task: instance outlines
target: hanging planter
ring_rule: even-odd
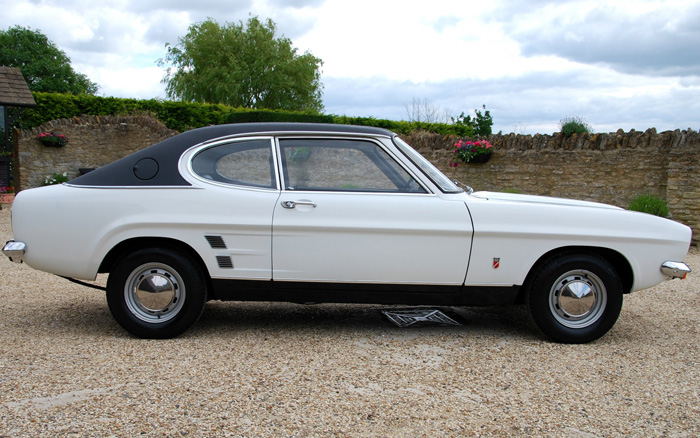
[[[38,137],[44,146],[49,147],[63,147],[68,143],[68,139],[63,135],[58,135],[52,132],[42,132]]]
[[[488,153],[484,153],[476,155],[472,158],[471,159],[468,163],[485,163],[489,161],[493,153],[489,152]]]
[[[493,146],[487,140],[480,140],[475,142],[459,140],[454,146],[456,147],[454,159],[450,164],[451,167],[458,167],[458,162],[469,163],[485,163],[489,161],[493,152]]]

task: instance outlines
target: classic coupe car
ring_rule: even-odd
[[[362,303],[461,306],[526,304],[536,326],[554,342],[585,343],[604,335],[618,319],[624,294],[650,287],[670,278],[683,277],[691,270],[682,262],[689,248],[691,229],[679,223],[598,203],[553,198],[462,190],[395,134],[378,128],[313,124],[240,124],[208,127],[185,132],[63,184],[21,191],[13,202],[12,219],[14,238],[3,247],[3,253],[15,262],[71,279],[94,280],[98,273],[109,273],[106,289],[107,305],[118,323],[136,337],[167,338],[181,334],[197,322],[208,300]]]

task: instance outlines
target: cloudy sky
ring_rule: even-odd
[[[700,0],[605,0],[601,1],[533,0],[420,0],[113,0],[104,3],[91,0],[0,0],[0,29],[18,25],[40,30],[71,58],[74,68],[99,84],[101,95],[140,98],[164,98],[163,71],[155,62],[166,54],[165,43],[176,43],[191,24],[211,17],[220,23],[246,21],[251,14],[277,22],[279,33],[291,39],[300,52],[308,51],[322,59],[323,102],[327,113],[406,120],[413,102],[426,103],[443,114],[456,115],[486,105],[494,119],[494,131],[532,134],[557,132],[560,119],[574,116],[584,118],[596,132],[652,128],[659,130],[700,128]]]

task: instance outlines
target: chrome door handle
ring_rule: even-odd
[[[307,205],[311,206],[316,209],[317,205],[317,204],[313,202],[309,201],[282,201],[281,204],[283,208],[292,209],[296,207],[296,205]]]

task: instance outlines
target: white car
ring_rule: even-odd
[[[670,278],[685,276],[691,270],[683,263],[692,235],[688,227],[666,219],[591,202],[487,192],[466,193],[391,131],[350,125],[284,124],[220,125],[188,131],[60,185],[24,190],[16,196],[12,210],[13,238],[2,251],[13,261],[71,279],[94,280],[98,273],[109,273],[106,290],[108,306],[120,325],[137,337],[168,338],[181,334],[198,320],[208,300],[363,303],[460,306],[526,304],[536,325],[548,337],[557,342],[582,343],[598,339],[613,326],[620,312],[624,294],[650,287]]]

